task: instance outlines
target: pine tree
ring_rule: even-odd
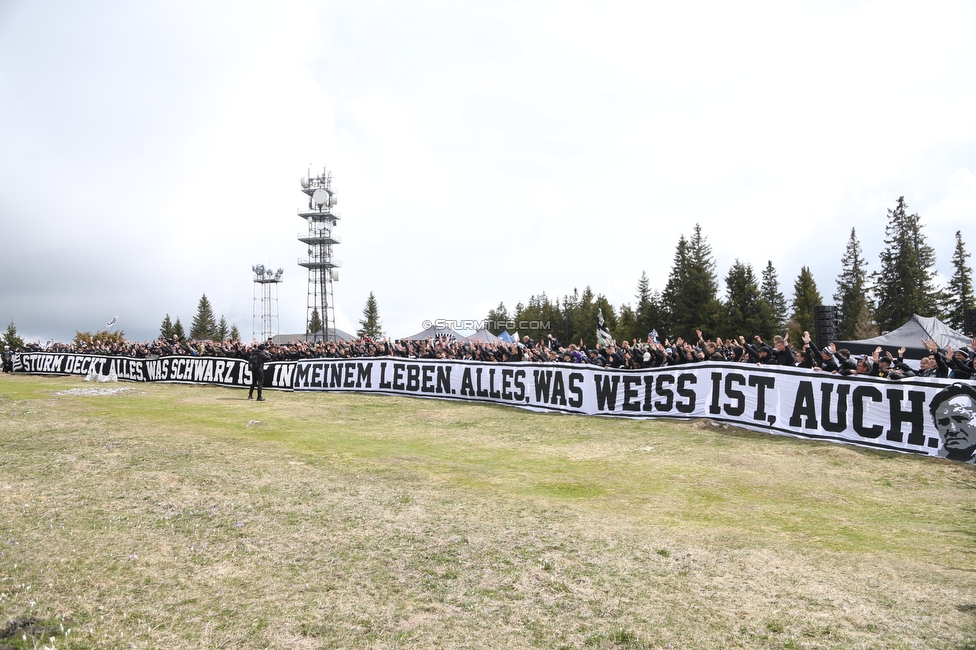
[[[125,338],[124,331],[113,331],[103,330],[92,333],[88,331],[82,332],[77,330],[73,340],[76,346],[80,347],[92,344],[96,344],[102,346],[106,346],[115,344],[120,345],[125,344]]]
[[[662,293],[662,300],[665,316],[661,338],[668,336],[676,329],[678,315],[683,307],[683,288],[687,282],[689,261],[687,240],[682,233],[677,244],[668,280]]]
[[[965,328],[966,320],[966,311],[976,308],[976,301],[973,294],[972,270],[965,261],[971,256],[966,250],[961,237],[961,231],[956,231],[956,244],[952,258],[953,273],[947,287],[946,294],[945,314],[948,324],[954,328],[961,331]]]
[[[635,337],[641,341],[645,341],[650,332],[655,329],[663,330],[663,313],[660,293],[651,290],[646,272],[642,272],[638,285],[634,315],[636,328]]]
[[[487,328],[491,333],[497,335],[507,330],[510,318],[506,307],[503,302],[500,302],[497,308],[490,310],[486,316]]]
[[[702,235],[700,224],[696,224],[692,236],[689,242],[689,252],[692,264],[690,277],[693,296],[700,298],[699,308],[696,315],[698,326],[692,329],[692,333],[699,328],[705,331],[717,329],[720,325],[722,307],[721,302],[718,298],[718,277],[716,271],[716,267],[711,248],[707,243],[707,238]]]
[[[823,300],[817,288],[815,281],[809,268],[804,265],[794,285],[793,310],[790,326],[790,338],[794,344],[800,344],[803,331],[808,331],[815,336],[815,323],[814,308],[823,304]],[[818,341],[822,345],[827,343]]]
[[[538,305],[542,299],[547,299],[543,293],[541,298],[532,294],[526,304],[518,303],[513,319],[517,322],[516,330],[520,337],[528,335],[535,339],[535,334],[529,331],[527,323],[535,320],[538,314]],[[510,333],[514,335],[515,331]]]
[[[595,348],[596,342],[596,331],[598,320],[598,314],[599,308],[597,304],[597,297],[588,284],[580,295],[579,301],[575,315],[576,324],[574,328],[579,334],[574,333],[574,340],[577,335],[585,341],[591,341],[591,346]],[[609,327],[609,319],[605,313],[605,321]]]
[[[173,325],[173,336],[177,338],[181,341],[185,340],[185,334],[184,329],[178,316],[177,316],[176,320]]]
[[[760,290],[757,284],[754,272],[751,266],[736,259],[725,278],[726,288],[725,317],[723,325],[728,336],[734,336],[743,335],[750,339],[756,334],[762,335],[761,331],[764,325],[762,317]]]
[[[198,304],[197,313],[192,322],[190,334],[191,339],[198,340],[211,340],[215,337],[217,326],[212,307],[204,292]]]
[[[18,334],[13,319],[11,319],[2,338],[3,345],[9,346],[11,350],[17,350],[23,347],[24,343],[23,339]]]
[[[554,302],[549,300],[546,293],[531,296],[527,305],[518,304],[512,318],[516,323],[520,337],[527,335],[537,341],[545,338],[550,334],[557,338],[565,336],[567,331],[564,325],[564,311],[560,308],[558,299]]]
[[[720,325],[721,304],[717,297],[718,283],[711,249],[701,231],[700,225],[696,224],[691,239],[686,241],[682,234],[677,247],[671,274],[662,296],[669,333],[691,339],[696,329],[700,329],[709,334]]]
[[[764,338],[770,338],[774,334],[784,331],[788,313],[787,301],[781,291],[777,272],[771,260],[767,260],[767,265],[763,271],[760,292],[760,306],[763,324],[757,333]]]
[[[634,311],[629,304],[625,303],[619,309],[617,320],[617,329],[620,340],[632,340],[636,339],[638,342],[643,341],[646,336],[646,331],[642,336],[639,332],[639,329],[637,325],[636,316]]]
[[[240,337],[240,333],[236,325],[237,324],[232,324],[230,329],[229,336],[230,340],[234,342],[240,342],[241,338]]]
[[[855,332],[864,329],[865,322],[871,319],[871,306],[868,294],[869,289],[866,262],[861,256],[861,248],[854,228],[852,227],[849,240],[842,261],[842,270],[836,281],[837,289],[833,296],[838,312],[838,327],[840,340],[850,340],[855,338]]]
[[[315,335],[322,331],[324,326],[319,314],[316,308],[313,308],[307,327],[307,334]]]
[[[642,273],[638,283],[637,292],[635,296],[635,317],[639,323],[642,316],[646,316],[646,312],[651,308],[651,292],[646,271],[642,271]]]
[[[160,327],[160,333],[159,340],[171,340],[174,334],[174,327],[171,321],[168,312],[164,318]]]
[[[566,341],[570,334],[566,322],[563,317],[563,311],[558,298],[554,301],[547,301],[542,307],[540,318],[540,329],[539,336],[544,339],[550,334],[559,341]]]
[[[850,337],[853,340],[861,340],[878,336],[880,333],[877,325],[875,322],[869,306],[866,304],[862,307],[860,316],[856,319],[855,324]]]
[[[587,286],[581,294],[575,287],[573,294],[564,297],[562,303],[562,318],[566,327],[565,343],[577,343],[582,339],[585,345],[595,346],[595,333],[597,318],[597,311],[596,298],[590,286]]]
[[[222,314],[216,327],[214,340],[221,342],[223,342],[227,340],[229,333],[228,324],[224,316]]]
[[[573,294],[564,296],[561,302],[561,318],[565,335],[565,342],[570,343],[578,343],[581,338],[587,338],[584,330],[580,329],[581,320],[580,313],[581,297],[577,288],[574,288]],[[592,336],[588,337],[592,340]]]
[[[933,248],[926,244],[918,214],[908,215],[904,197],[899,197],[896,208],[888,211],[889,222],[886,227],[885,246],[880,255],[880,269],[874,273],[876,304],[875,317],[882,330],[889,331],[902,325],[914,314],[929,317],[937,315],[941,295],[934,283],[935,252]]]
[[[379,317],[377,303],[373,292],[371,291],[367,299],[363,312],[363,319],[359,320],[360,327],[357,331],[357,336],[361,338],[368,337],[372,339],[378,339],[382,337],[383,333]]]

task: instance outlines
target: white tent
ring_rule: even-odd
[[[468,341],[474,342],[474,341],[486,343],[493,343],[500,342],[503,340],[486,329],[482,329],[464,338]]]
[[[898,328],[880,336],[856,341],[834,341],[838,349],[846,348],[853,354],[870,354],[880,345],[884,351],[889,351],[894,354],[903,346],[907,348],[906,358],[920,359],[929,354],[922,344],[922,339],[935,341],[943,349],[950,345],[956,349],[969,346],[971,342],[964,334],[953,329],[935,317],[923,317],[914,314],[907,322]]]
[[[464,337],[450,328],[434,326],[426,329],[416,334],[405,337],[401,337],[402,340],[413,340],[420,341],[428,339],[432,339],[445,338],[449,340],[463,340]]]

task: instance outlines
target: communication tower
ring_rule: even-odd
[[[308,269],[308,288],[306,318],[307,339],[313,341],[335,341],[337,337],[336,330],[333,291],[333,282],[338,280],[338,268],[342,266],[333,256],[332,247],[340,243],[340,239],[332,233],[339,217],[331,211],[338,201],[332,187],[332,174],[324,169],[318,176],[301,179],[302,191],[309,197],[308,208],[299,210],[298,215],[307,221],[308,228],[307,233],[298,235],[298,240],[307,245],[309,258],[300,258],[297,264]]]
[[[252,265],[254,288],[253,308],[252,317],[252,339],[263,341],[278,334],[278,285],[282,280],[284,269],[279,267],[276,272],[262,264]]]

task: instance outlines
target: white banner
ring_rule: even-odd
[[[105,378],[113,376],[121,380],[144,382],[158,382],[215,384],[232,387],[249,387],[252,381],[252,373],[247,360],[226,357],[170,356],[150,359],[65,353],[38,352],[14,354],[13,371],[35,374],[54,374],[93,375]],[[270,362],[265,364],[264,388],[291,390],[294,362]]]
[[[845,377],[795,368],[724,363],[706,363],[647,370],[616,370],[576,364],[499,363],[381,357],[270,362],[265,364],[264,387],[300,391],[355,391],[503,404],[540,411],[636,418],[708,419],[763,432],[855,444],[860,446],[974,462],[976,455],[976,389],[968,382],[917,378],[894,381],[865,376]],[[97,375],[142,382],[152,381],[250,386],[251,373],[246,361],[240,359],[178,356],[147,359],[52,353],[23,353],[14,356],[14,371],[27,373]]]
[[[298,361],[293,384],[294,390],[358,391],[496,403],[536,410],[636,418],[709,419],[764,432],[856,444],[865,447],[974,461],[965,441],[952,440],[947,450],[929,407],[935,402],[953,397],[945,392],[951,381],[929,379],[887,380],[869,377],[844,377],[801,369],[724,363],[708,363],[647,370],[612,370],[589,365],[513,363],[507,364],[453,361],[396,359],[392,357],[348,360],[323,359]],[[970,408],[973,419],[972,447],[976,448],[976,390]]]

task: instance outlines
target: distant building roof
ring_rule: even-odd
[[[272,337],[273,343],[280,344],[310,340],[313,336],[310,334],[300,333],[302,334],[280,334]],[[353,337],[349,334],[343,331],[337,329],[335,330],[337,338],[346,341],[350,341]],[[321,332],[319,332],[319,336],[321,336]]]
[[[434,339],[441,337],[445,337],[450,340],[461,340],[466,338],[450,328],[442,327],[430,327],[418,333],[405,337],[401,337],[401,340],[425,340],[429,338]]]

